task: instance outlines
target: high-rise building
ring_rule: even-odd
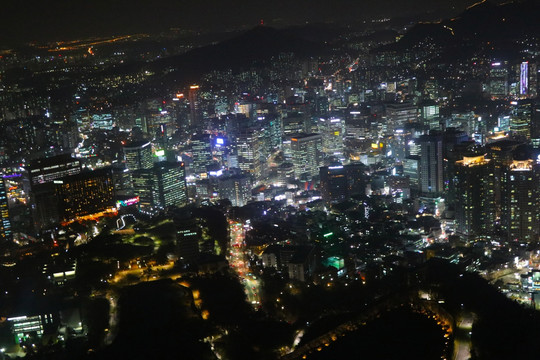
[[[509,166],[504,169],[501,186],[502,188],[502,201],[501,224],[503,228],[507,231],[508,240],[513,241],[532,242],[538,240],[540,220],[540,213],[538,212],[540,189],[540,170],[538,164],[534,164],[533,160],[514,160]]]
[[[331,117],[329,118],[320,118],[318,125],[318,130],[322,137],[322,149],[326,157],[332,157],[341,162],[345,161],[344,152],[345,121],[339,118]]]
[[[388,131],[392,132],[396,129],[403,129],[406,123],[412,123],[418,121],[418,109],[413,103],[409,102],[404,102],[402,103],[391,103],[386,106],[386,115],[388,122]]]
[[[437,194],[443,191],[443,156],[442,135],[422,135],[419,140],[421,151],[419,166],[419,183],[420,191],[424,194]]]
[[[277,184],[280,186],[285,186],[290,183],[292,183],[295,177],[294,176],[294,166],[292,163],[288,162],[284,162],[277,167]]]
[[[366,187],[367,181],[366,172],[366,166],[361,163],[352,163],[345,165],[337,162],[331,164],[328,166],[324,166],[319,168],[321,194],[325,202],[329,204],[342,202],[348,199],[353,195],[361,195],[366,193]]]
[[[199,134],[191,137],[191,148],[192,156],[191,173],[195,175],[199,176],[207,173],[207,167],[212,164],[211,138],[209,134]]]
[[[202,117],[200,112],[199,97],[198,99],[199,85],[192,85],[189,89],[188,97],[190,109],[189,126],[194,127],[200,125],[201,119]]]
[[[251,197],[252,184],[251,179],[249,176],[239,174],[237,175],[228,176],[224,177],[220,177],[218,181],[218,189],[219,195],[221,199],[229,199],[234,207],[235,206],[241,207],[247,204]]]
[[[504,175],[504,171],[513,161],[513,153],[523,143],[511,140],[498,140],[500,141],[493,142],[486,145],[487,155],[493,161],[494,173],[494,179],[496,185],[502,183]],[[501,220],[502,214],[502,190],[501,186],[495,186],[495,192],[496,218]]]
[[[323,200],[327,203],[338,203],[344,201],[348,198],[348,182],[346,169],[344,167],[341,163],[334,163],[329,166],[320,167],[320,181],[321,193]]]
[[[412,155],[403,160],[403,175],[409,177],[411,188],[418,190],[419,188],[419,169],[420,157]]]
[[[115,208],[114,187],[112,173],[111,169],[104,168],[98,170],[85,172],[75,175],[68,176],[54,182],[58,199],[60,220],[68,221],[85,216],[103,212]]]
[[[146,169],[151,169],[153,165],[153,160],[152,147],[150,142],[146,141],[137,141],[126,145],[123,147],[126,165],[126,167],[131,171]]]
[[[291,156],[294,169],[295,177],[303,181],[308,181],[318,174],[322,159],[322,138],[320,134],[299,134],[291,137]]]
[[[490,69],[489,74],[489,91],[492,98],[503,98],[507,96],[509,92],[508,77],[508,70],[506,62],[493,62]]]
[[[537,95],[537,63],[528,61],[524,61],[513,66],[515,67],[513,72],[515,75],[513,84],[515,84],[514,94],[520,97],[524,97],[535,98]]]
[[[151,208],[154,203],[153,193],[154,184],[154,180],[153,171],[150,169],[142,169],[140,170],[136,170],[132,172],[133,191],[134,195],[139,196],[139,206],[142,208]]]
[[[61,155],[33,160],[29,163],[28,171],[32,185],[47,183],[65,176],[77,174],[81,172],[81,164],[80,160],[72,157],[71,154],[63,154]]]
[[[187,204],[187,190],[185,176],[185,170],[184,163],[163,161],[154,164],[153,173],[153,203],[154,207],[163,208],[170,206],[175,206],[179,207]]]
[[[468,236],[488,235],[493,233],[494,229],[496,213],[495,214],[494,169],[492,161],[487,159],[483,156],[464,157],[463,160],[457,161],[455,167],[454,182],[456,191],[455,210],[456,223],[458,232]]]
[[[248,128],[238,133],[236,140],[236,151],[238,164],[238,168],[252,176],[255,181],[259,180],[262,174],[261,153],[261,146],[260,131],[253,128]]]
[[[58,200],[56,192],[56,185],[53,183],[66,176],[75,175],[81,173],[81,163],[79,159],[73,158],[69,153],[47,158],[37,159],[30,162],[28,169],[31,187],[30,199],[32,215],[36,229],[40,229],[56,223],[60,220],[60,216],[58,206]]]
[[[512,108],[510,119],[510,130],[516,138],[526,140],[531,138],[531,133],[533,122],[533,117],[534,109],[533,104],[531,100],[520,100],[511,102]]]
[[[309,116],[305,113],[294,112],[286,114],[288,115],[282,118],[282,127],[284,135],[290,135],[300,133],[305,133],[310,131],[309,120]]]
[[[5,182],[3,177],[0,184],[0,242],[4,242],[12,238],[12,233],[11,224],[9,216],[8,200],[5,186]]]
[[[440,126],[439,109],[439,105],[433,101],[425,101],[419,105],[420,109],[420,116],[424,125],[431,130],[439,130]]]

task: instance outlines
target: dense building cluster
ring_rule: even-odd
[[[211,45],[186,53],[196,43],[145,51],[139,42],[149,37],[137,36],[86,46],[30,45],[26,51],[6,50],[0,53],[0,160],[0,251],[6,290],[0,297],[0,319],[5,317],[21,348],[11,352],[32,352],[29,346],[50,333],[58,339],[88,335],[88,321],[69,312],[78,307],[70,301],[84,288],[93,296],[113,299],[111,288],[158,276],[152,267],[160,266],[159,277],[220,272],[230,266],[246,288],[248,301],[266,311],[270,300],[262,298],[258,276],[270,274],[291,286],[350,286],[384,278],[398,268],[412,268],[432,258],[444,259],[490,280],[500,279],[498,286],[513,299],[534,306],[537,301],[540,228],[540,116],[539,90],[540,34],[528,34],[516,42],[475,39],[458,22],[468,20],[467,13],[461,19],[417,26],[384,20],[343,31],[328,40],[324,51],[313,43],[307,53],[284,48],[244,64],[236,52],[237,47],[266,47],[265,38],[282,34],[262,26],[227,41],[234,54],[219,53],[224,64],[235,59],[233,66],[218,66]],[[19,292],[30,288],[41,297],[34,308],[17,302]],[[271,308],[279,319],[289,321],[297,316],[273,298]],[[458,54],[453,36],[469,39]],[[157,44],[170,44],[170,38],[163,34],[150,39]],[[48,295],[64,299],[51,305]],[[102,335],[101,346],[113,335]]]

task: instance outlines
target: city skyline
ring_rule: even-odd
[[[8,21],[0,22],[0,59],[0,357],[5,358],[46,359],[325,360],[339,358],[493,360],[538,357],[540,328],[540,31],[538,1],[494,2],[306,1],[288,2],[150,1],[39,2],[31,0],[23,12],[15,2],[7,5]]]

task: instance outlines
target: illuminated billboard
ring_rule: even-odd
[[[528,62],[522,62],[520,66],[520,94],[525,96],[528,92]]]
[[[139,196],[136,196],[136,197],[124,200],[118,200],[116,205],[117,207],[117,208],[129,206],[137,204],[140,200]]]

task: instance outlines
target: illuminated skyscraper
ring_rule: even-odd
[[[205,175],[207,171],[207,167],[212,164],[211,139],[209,134],[200,134],[194,135],[191,139],[191,150],[192,154],[191,173],[198,176]]]
[[[540,170],[538,165],[531,160],[514,160],[504,171],[502,179],[502,200],[501,225],[507,232],[508,240],[513,241],[533,242],[538,240],[540,219],[540,214],[538,210],[540,191]]]
[[[531,132],[533,124],[533,104],[531,100],[520,100],[511,102],[512,107],[512,111],[510,119],[510,129],[514,136],[522,140],[527,140],[531,138]]]
[[[388,125],[388,131],[392,132],[396,129],[403,129],[406,123],[412,123],[418,121],[418,110],[416,106],[410,102],[404,102],[402,103],[394,103],[386,105],[386,114]]]
[[[95,214],[115,208],[114,187],[112,173],[112,169],[98,169],[100,170],[91,171],[65,177],[59,180],[54,180],[58,202],[60,219],[64,221],[74,220],[78,217]]]
[[[348,196],[348,188],[347,173],[345,167],[340,163],[334,163],[329,166],[321,167],[320,170],[320,182],[322,198],[327,203],[338,203],[346,200]]]
[[[298,134],[298,135],[291,137],[291,156],[294,169],[295,177],[303,181],[310,181],[314,176],[318,175],[320,166],[322,161],[322,138],[320,134]]]
[[[155,207],[162,208],[170,206],[177,206],[179,207],[187,204],[187,190],[185,176],[185,170],[184,163],[163,161],[154,164],[153,173],[153,202]]]
[[[508,70],[506,62],[493,62],[490,69],[489,74],[489,89],[490,95],[494,98],[503,98],[509,95],[508,77]]]
[[[221,199],[229,199],[232,205],[240,207],[246,205],[251,198],[251,194],[252,184],[251,180],[249,176],[241,175],[232,175],[234,176],[223,177],[219,178],[218,183],[218,189],[219,195]]]
[[[282,118],[282,127],[284,135],[291,135],[293,134],[309,132],[309,118],[308,114],[304,113],[296,112],[292,112],[287,114],[287,116]]]
[[[423,122],[425,126],[432,130],[439,130],[440,126],[439,109],[439,105],[433,101],[424,101],[420,106],[420,115]]]
[[[0,185],[0,216],[1,220],[0,227],[0,241],[6,241],[12,239],[12,231],[9,216],[8,200],[6,191],[5,186],[5,182],[2,178]]]
[[[454,168],[454,183],[456,191],[456,209],[455,213],[458,232],[468,236],[477,235],[485,235],[490,234],[494,231],[495,217],[494,168],[491,160],[487,159],[483,156],[476,156],[472,157],[464,157],[463,160],[457,161]]]
[[[150,142],[144,141],[136,141],[138,142],[133,142],[124,146],[124,154],[126,163],[126,167],[131,171],[139,170],[144,169],[148,169],[152,168],[153,164],[153,160],[152,147]]]
[[[47,183],[65,176],[77,174],[81,172],[81,164],[80,160],[72,157],[71,154],[63,154],[56,156],[32,160],[29,165],[28,171],[32,185]]]
[[[537,97],[537,63],[528,61],[524,61],[515,65],[514,66],[514,72],[515,76],[513,84],[515,85],[515,88],[512,93],[522,98],[524,97],[533,98]]]
[[[199,125],[201,120],[199,102],[198,96],[199,86],[197,85],[192,85],[189,89],[188,97],[190,109],[190,119],[189,123],[190,127],[193,127]]]
[[[134,195],[139,196],[139,206],[142,208],[151,208],[154,203],[153,197],[154,179],[153,173],[151,169],[143,169],[139,170],[135,170],[132,175],[133,189]]]
[[[343,152],[344,148],[345,122],[339,118],[320,118],[318,125],[318,130],[322,137],[323,152],[325,153],[326,157],[333,157],[342,162],[346,159]]]
[[[252,175],[255,181],[259,180],[262,174],[261,155],[261,145],[260,132],[255,129],[246,129],[238,134],[236,141],[236,147],[238,166],[241,170]]]
[[[421,149],[419,167],[419,184],[421,192],[425,194],[436,194],[443,191],[443,160],[442,153],[443,149],[442,142],[442,137],[439,135],[422,135],[419,140]]]

